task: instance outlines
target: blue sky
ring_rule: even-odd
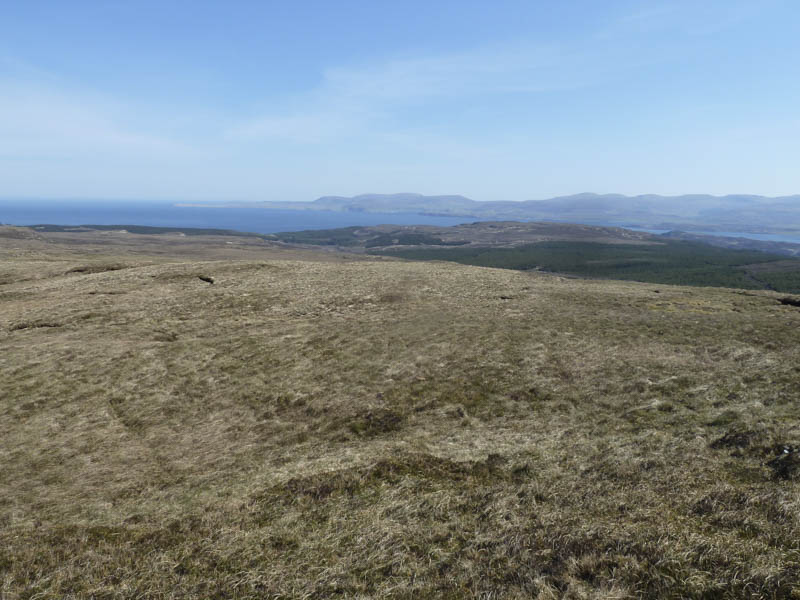
[[[800,193],[800,3],[793,0],[616,1],[434,1],[375,2],[123,1],[0,2],[0,197],[196,200],[311,200],[321,195],[413,191],[428,194],[462,194],[480,200],[525,200],[586,191],[628,193],[747,193],[777,195]]]

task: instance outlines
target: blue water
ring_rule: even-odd
[[[469,217],[447,217],[400,213],[373,213],[318,211],[304,211],[252,208],[179,207],[172,204],[120,202],[14,201],[0,200],[0,223],[15,225],[53,224],[58,225],[140,225],[162,227],[214,228],[263,233],[385,224],[409,225],[414,224],[448,226],[477,220]]]
[[[687,233],[723,237],[746,238],[762,241],[783,242],[787,242],[800,244],[800,235],[782,234],[770,234],[741,232],[707,231],[683,230]],[[656,234],[662,234],[672,230],[640,228],[628,226],[627,229]]]
[[[277,209],[249,208],[180,207],[169,203],[139,202],[40,201],[0,200],[0,223],[16,225],[51,224],[62,225],[141,225],[163,227],[215,228],[260,233],[268,233],[384,224],[449,226],[480,220],[472,217],[451,217],[424,215],[409,213],[374,213],[319,211],[301,211]],[[732,237],[742,237],[766,241],[780,241],[800,243],[800,236],[788,234],[764,234],[737,232],[699,231],[694,233]],[[657,233],[666,231],[631,227],[627,229]],[[597,223],[592,225],[621,226],[617,223]]]
[[[787,242],[796,243],[800,244],[800,235],[778,234],[766,234],[752,233],[732,232],[710,231],[692,231],[691,233],[728,237],[737,237],[746,238],[764,241]]]

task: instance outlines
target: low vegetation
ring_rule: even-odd
[[[426,225],[389,225],[363,226],[270,234],[267,238],[289,243],[328,246],[337,246],[350,249],[408,246],[471,246],[484,248],[513,247],[523,244],[544,241],[588,241],[612,243],[652,244],[659,241],[658,237],[647,233],[637,232],[616,227],[601,227],[563,223],[547,223],[507,221],[503,222],[475,222],[445,227]]]
[[[361,245],[362,241],[356,234],[362,228],[356,226],[352,227],[322,230],[307,230],[295,232],[287,232],[272,234],[267,237],[287,243],[351,247]]]
[[[11,600],[50,598],[800,598],[800,417],[796,408],[800,389],[800,310],[785,293],[564,278],[545,273],[333,253],[289,255],[281,248],[209,244],[195,259],[196,241],[186,240],[178,259],[148,241],[146,247],[86,246],[43,234],[44,238],[0,240],[0,597]]]
[[[189,236],[208,246],[207,239],[216,238],[228,244],[285,244],[295,247],[321,246],[340,251],[379,254],[414,260],[445,260],[474,265],[523,270],[535,269],[583,277],[630,280],[656,283],[762,289],[800,294],[800,260],[758,250],[733,249],[708,243],[659,236],[617,228],[556,223],[478,222],[450,227],[385,225],[288,232],[265,235],[216,229],[119,225],[96,225],[76,226],[34,225],[28,234],[21,234],[18,227],[16,235],[59,234],[80,245],[98,241],[98,233],[106,234],[105,244],[119,245],[120,240],[111,236],[118,234],[129,234],[149,239],[152,251],[167,246],[162,237]],[[126,246],[147,246],[144,239]],[[203,246],[194,247],[194,254],[203,254]]]
[[[458,246],[470,243],[466,241],[443,241],[441,237],[424,232],[414,231],[412,227],[408,227],[396,229],[390,226],[380,227],[354,227],[279,233],[267,235],[267,239],[274,239],[286,243],[331,246],[338,246],[346,248],[353,248],[357,247],[372,248],[390,246],[417,246],[422,245],[445,246]]]
[[[406,246],[409,245],[459,246],[468,244],[470,242],[464,241],[444,241],[440,238],[435,236],[425,234],[400,232],[394,233],[391,232],[382,234],[365,242],[365,247],[370,248],[398,245]]]
[[[537,269],[583,277],[613,279],[681,285],[729,287],[745,289],[769,289],[800,294],[800,260],[749,250],[732,250],[694,242],[665,240],[658,244],[606,244],[590,242],[557,241],[528,244],[512,248],[398,249],[381,250],[381,254],[416,260],[444,260],[473,265],[523,270]]]
[[[260,234],[225,229],[178,227],[163,227],[136,225],[91,225],[70,226],[47,224],[31,225],[31,229],[40,233],[58,233],[69,232],[73,233],[101,231],[114,232],[123,231],[129,233],[142,235],[175,234],[181,234],[191,236],[217,236],[221,235],[233,237],[260,237]]]

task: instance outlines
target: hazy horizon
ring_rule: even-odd
[[[778,195],[768,195],[753,193],[712,194],[700,192],[689,192],[677,194],[659,194],[655,193],[625,194],[614,192],[577,192],[547,197],[525,197],[513,200],[502,198],[478,199],[465,194],[450,193],[434,194],[425,194],[411,191],[389,192],[374,192],[368,191],[345,196],[338,194],[324,194],[311,198],[304,198],[296,200],[243,200],[228,198],[171,198],[155,197],[149,198],[96,196],[92,197],[68,196],[34,196],[16,195],[0,196],[0,203],[17,202],[88,203],[116,202],[125,203],[168,204],[172,205],[189,204],[239,204],[268,202],[283,203],[311,203],[326,198],[342,198],[353,199],[363,197],[386,197],[412,195],[425,198],[446,197],[458,197],[477,202],[545,202],[553,200],[575,198],[583,196],[592,197],[620,197],[629,199],[647,197],[658,197],[666,199],[692,197],[705,197],[721,199],[728,197],[750,197],[771,200],[787,198],[800,198],[800,192]]]
[[[48,2],[9,4],[0,23],[0,198],[101,199],[108,201],[309,201],[321,196],[409,190],[427,195],[458,194],[480,201],[543,199],[593,190],[631,195],[744,194],[783,196],[800,193],[797,159],[800,41],[795,34],[800,5],[783,0],[711,2],[619,0],[598,4],[587,0],[563,4],[506,0],[492,5],[458,2],[383,4],[306,2],[300,5],[153,2],[134,3]]]

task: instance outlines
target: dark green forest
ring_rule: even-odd
[[[559,241],[528,244],[514,248],[463,248],[387,250],[375,253],[414,260],[443,260],[472,265],[520,270],[540,270],[589,278],[616,279],[680,285],[727,287],[749,289],[772,289],[783,292],[800,293],[800,260],[796,260],[797,270],[786,269],[786,257],[755,251],[723,249],[700,243],[680,241],[667,241],[663,244],[641,245]],[[784,267],[778,271],[770,271],[765,264],[783,261]],[[751,269],[750,265],[758,265],[759,269]]]

